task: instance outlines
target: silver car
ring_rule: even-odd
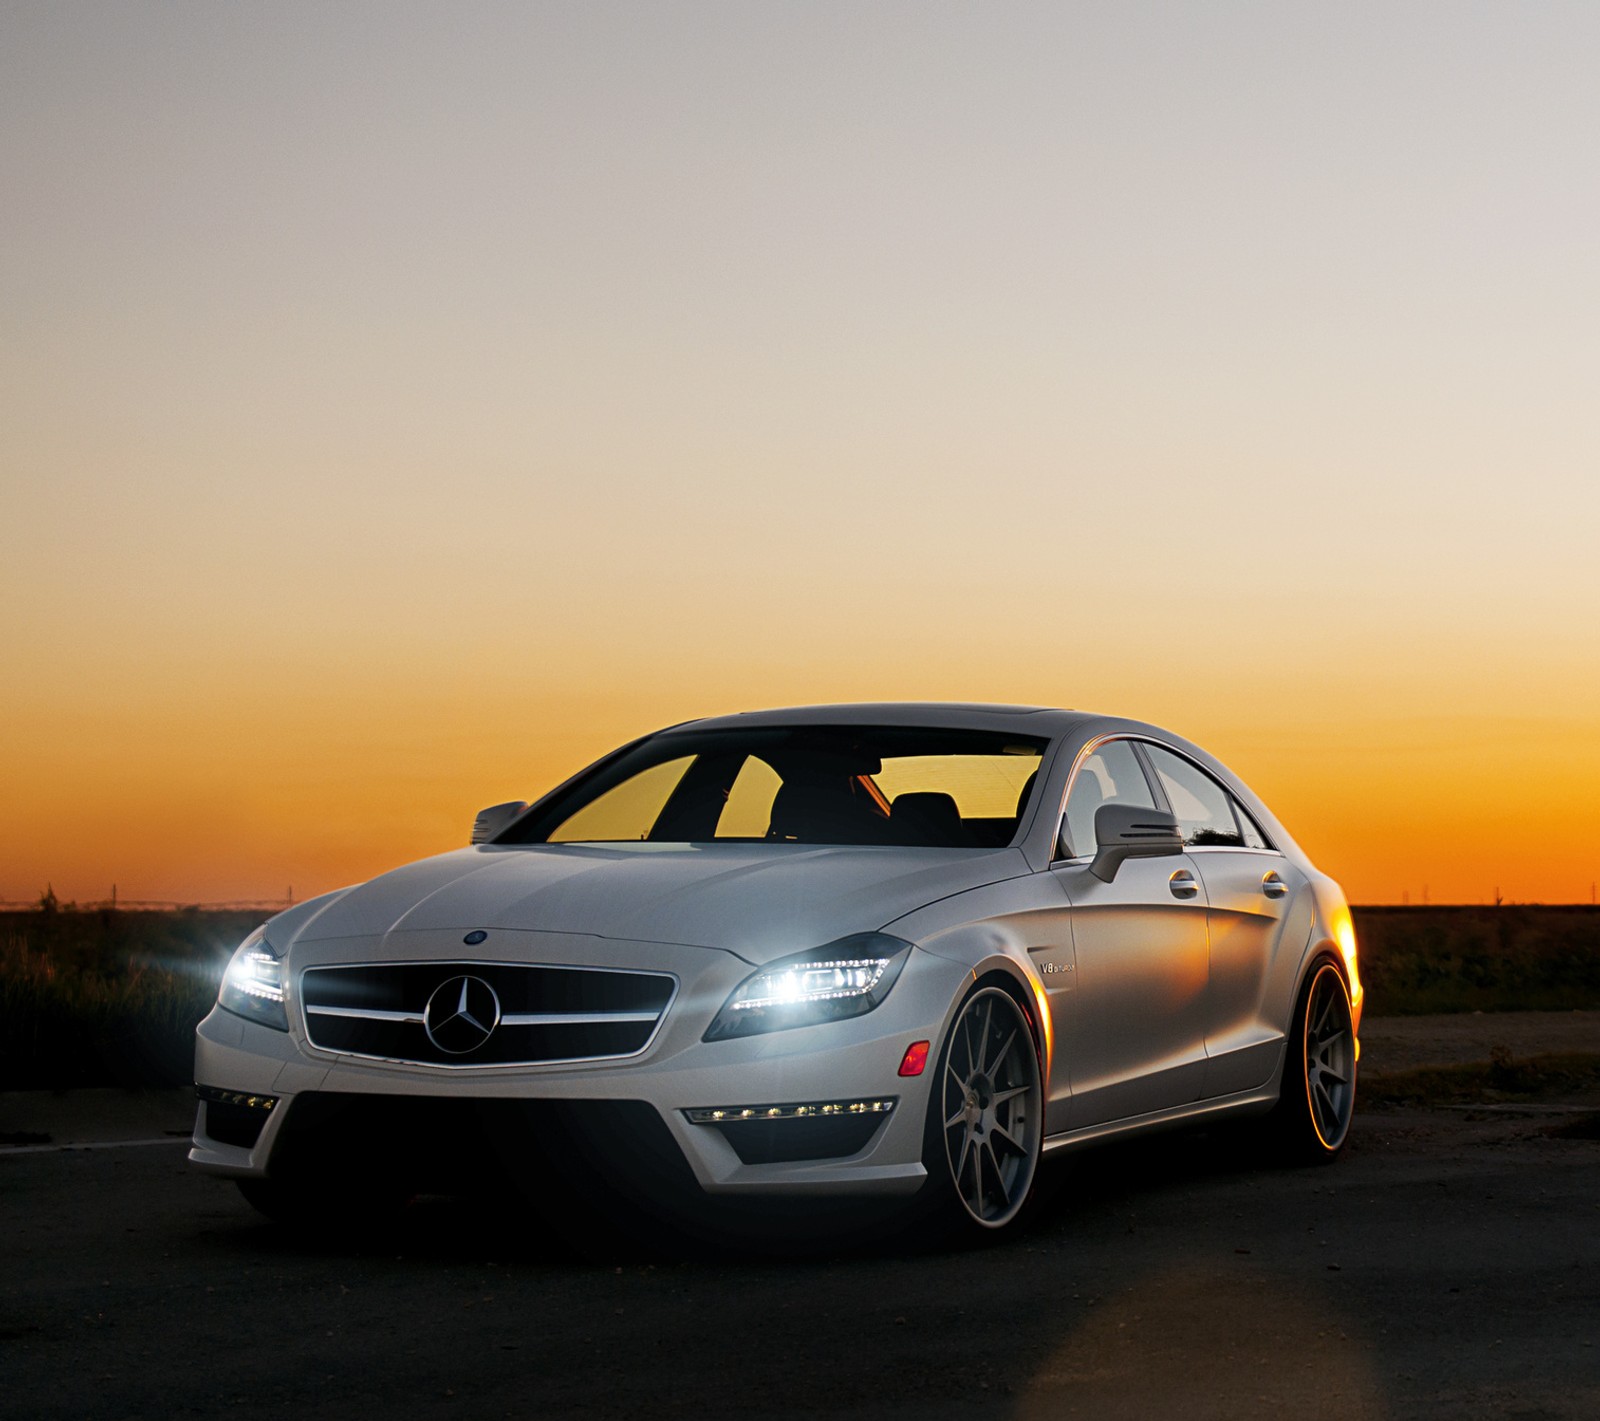
[[[536,1188],[586,1192],[596,1180],[644,1204],[678,1190],[711,1207],[732,1196],[886,1196],[957,1230],[1000,1230],[1024,1211],[1043,1154],[1164,1127],[1249,1115],[1289,1154],[1330,1161],[1344,1145],[1353,1109],[1362,996],[1350,915],[1339,886],[1316,870],[1264,804],[1211,755],[1156,726],[1073,711],[988,705],[877,704],[778,710],[692,721],[629,743],[538,800],[483,810],[467,846],[290,908],[239,946],[197,1040],[194,1164],[234,1179],[265,1213],[314,1221],[499,1174]]]

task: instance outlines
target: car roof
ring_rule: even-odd
[[[696,720],[673,727],[673,731],[747,728],[755,726],[839,725],[906,726],[997,730],[1029,735],[1054,737],[1086,721],[1104,719],[1083,712],[1045,707],[978,703],[910,702],[887,702],[816,705],[758,710]]]

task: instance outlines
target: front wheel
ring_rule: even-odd
[[[996,986],[980,986],[964,1000],[946,1037],[930,1098],[924,1153],[930,1205],[939,1222],[965,1231],[998,1230],[1015,1221],[1031,1196],[1043,1134],[1043,1093],[1039,1060],[1029,1022],[1015,998]]]
[[[1314,968],[1297,1001],[1278,1103],[1269,1120],[1278,1144],[1289,1158],[1304,1162],[1331,1162],[1345,1145],[1353,1113],[1356,1084],[1356,1043],[1351,1003],[1343,977],[1331,961],[1323,961]]]

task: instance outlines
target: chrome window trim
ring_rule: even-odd
[[[1269,848],[1257,848],[1248,846],[1214,845],[1185,846],[1184,852],[1189,854],[1234,853],[1254,854],[1268,857],[1279,858],[1287,857],[1280,850]]]
[[[456,958],[409,960],[374,960],[319,964],[301,969],[295,976],[303,1048],[311,1055],[331,1060],[363,1060],[427,1071],[477,1071],[482,1072],[533,1071],[577,1065],[634,1060],[646,1054],[659,1036],[682,988],[677,974],[651,969],[635,969],[552,963]],[[658,1014],[655,1027],[638,1050],[622,1054],[497,1063],[440,1063],[329,1049],[311,1041],[308,1015],[376,1016],[380,1019],[420,1022],[423,1018],[407,1013],[373,1013],[356,1009],[334,1013],[308,1008],[301,985],[306,976],[320,971],[419,966],[480,967],[567,971],[661,978],[671,983],[671,992]],[[593,1024],[594,1014],[554,1014],[561,1023]],[[533,1025],[546,1023],[521,1019],[553,1014],[520,1014],[502,1017],[501,1024]],[[619,1014],[604,1014],[610,1019],[617,1019]]]

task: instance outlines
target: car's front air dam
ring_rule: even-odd
[[[907,1047],[919,1039],[938,1043],[968,970],[946,959],[917,952],[883,1006],[857,1018],[730,1040],[704,1042],[705,1027],[731,987],[693,994],[703,1002],[681,1002],[650,1049],[636,1059],[474,1070],[366,1060],[313,1051],[303,1039],[297,1020],[288,1034],[216,1010],[200,1025],[195,1076],[203,1085],[280,1097],[254,1148],[246,1149],[205,1134],[201,1118],[191,1161],[214,1172],[249,1177],[278,1172],[276,1144],[283,1119],[305,1092],[405,1100],[565,1102],[600,1114],[605,1107],[643,1102],[653,1113],[652,1134],[664,1130],[701,1190],[715,1194],[907,1194],[920,1188],[926,1176],[921,1161],[929,1076],[898,1077]],[[710,1110],[742,1111],[789,1111],[798,1129],[776,1126],[737,1136],[742,1124],[702,1118]],[[858,1107],[873,1117],[866,1126],[839,1123]],[[403,1110],[394,1128],[408,1131]]]
[[[517,1193],[532,1204],[554,1210],[609,1189],[617,1189],[636,1201],[656,1194],[669,1199],[694,1191],[694,1178],[656,1109],[643,1101],[375,1095],[306,1091],[289,1102],[271,1154],[271,1177],[293,1185],[374,1180],[407,1193]]]

